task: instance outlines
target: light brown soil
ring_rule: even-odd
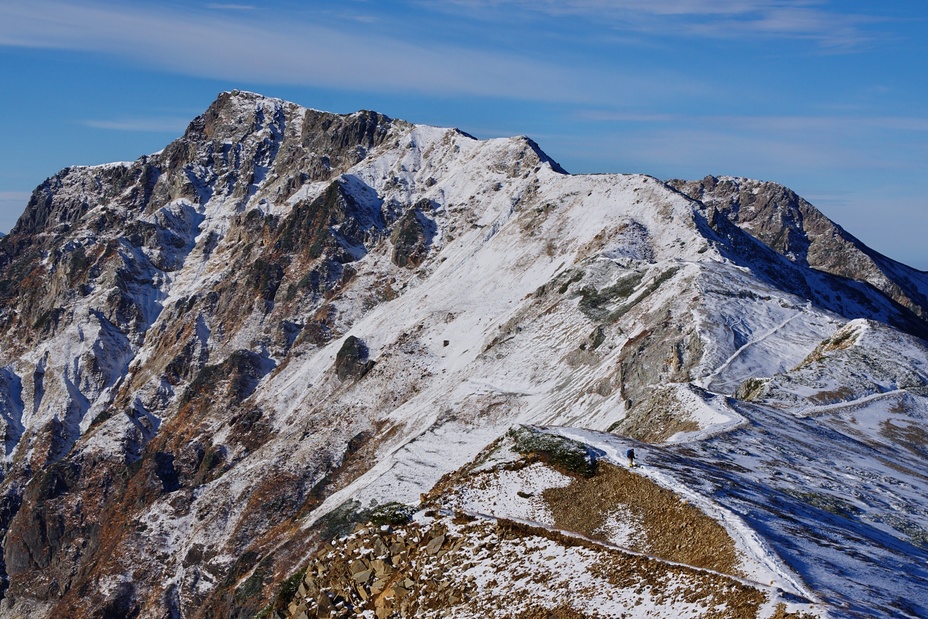
[[[697,508],[685,502],[673,492],[663,488],[646,478],[621,467],[600,462],[596,476],[588,478],[578,476],[566,487],[545,489],[543,496],[551,510],[558,528],[576,532],[595,539],[603,539],[600,530],[611,514],[623,508],[632,514],[642,527],[642,533],[631,549],[669,560],[734,575],[740,575],[737,570],[738,559],[734,543],[724,528]]]

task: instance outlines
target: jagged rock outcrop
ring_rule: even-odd
[[[335,371],[339,380],[360,379],[373,367],[373,361],[369,359],[369,350],[362,340],[354,336],[348,336],[344,341],[336,356],[335,363]]]
[[[725,217],[793,262],[845,278],[868,283],[922,318],[928,311],[928,292],[923,283],[923,273],[894,261],[872,250],[825,216],[807,201],[782,185],[742,178],[708,176],[699,181],[670,180],[667,184],[723,213]]]
[[[681,398],[734,394],[745,381],[793,368],[850,319],[871,320],[919,337],[927,330],[918,291],[928,290],[928,277],[848,241],[818,249],[828,228],[810,206],[771,189],[767,212],[801,213],[803,224],[783,216],[784,237],[720,198],[736,190],[664,183],[642,175],[569,176],[528,137],[479,141],[459,131],[414,125],[372,112],[330,114],[236,90],[222,95],[163,151],[129,163],[67,168],[38,187],[16,227],[0,241],[0,413],[5,449],[0,505],[2,614],[35,616],[246,617],[256,612],[279,578],[291,572],[309,552],[303,529],[348,500],[413,499],[516,422],[626,428],[643,436],[666,388]],[[879,268],[827,269],[822,256],[843,253]]]
[[[432,210],[432,205],[429,200],[425,199],[417,203],[412,210],[407,210],[397,222],[391,235],[391,241],[394,245],[392,260],[397,266],[411,268],[419,266],[427,256],[428,250],[436,235],[437,229],[435,222],[428,218],[425,211]]]

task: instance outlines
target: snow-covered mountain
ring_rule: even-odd
[[[5,447],[0,522],[4,535],[2,616],[251,617],[275,595],[280,583],[309,561],[339,518],[349,523],[376,505],[417,502],[443,478],[460,483],[435,486],[435,505],[567,530],[520,506],[512,513],[454,499],[468,493],[470,463],[515,426],[585,447],[593,458],[620,468],[625,447],[634,446],[644,464],[636,477],[674,493],[724,527],[738,553],[738,586],[764,587],[753,617],[795,611],[832,616],[928,616],[928,495],[922,464],[928,455],[926,354],[928,275],[873,252],[781,185],[731,178],[665,182],[643,175],[569,175],[526,137],[479,141],[460,131],[409,124],[370,111],[338,116],[249,93],[225,92],[165,150],[129,163],[64,169],[37,188],[16,227],[0,241],[0,406]],[[540,481],[522,480],[524,495],[548,490],[554,471]],[[618,531],[633,526],[615,510],[601,515]],[[453,532],[421,515],[412,527]],[[565,575],[587,569],[579,558],[557,568]],[[477,578],[483,598],[508,594]],[[640,547],[666,566],[687,562]],[[512,504],[509,484],[489,503]],[[639,608],[658,612],[661,600],[641,598]],[[636,551],[613,535],[611,552]]]

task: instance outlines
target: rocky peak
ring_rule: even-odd
[[[264,188],[266,196],[278,201],[287,198],[306,183],[331,180],[368,156],[369,152],[387,140],[411,129],[410,125],[375,112],[363,111],[345,115],[317,111],[279,100],[239,91],[221,93],[205,112],[191,123],[184,135],[165,149],[163,156],[166,177],[162,190],[162,199],[186,198],[203,204],[215,195],[227,195],[244,203]]]
[[[533,152],[539,163],[544,163],[549,164],[552,170],[560,174],[568,174],[568,172],[556,161],[543,151],[539,145],[533,140],[526,136],[520,136],[514,139],[523,142],[529,151]]]
[[[669,180],[667,184],[691,198],[717,210],[732,222],[779,253],[797,264],[852,280],[868,283],[920,317],[928,315],[928,277],[923,273],[894,261],[872,250],[827,217],[811,204],[788,188],[776,183],[733,177],[716,177],[711,175],[697,181]]]
[[[775,183],[757,181],[741,178],[708,176],[698,181],[669,180],[668,184],[710,207],[717,209],[729,219],[789,259],[807,265],[808,252],[811,242],[807,226],[820,234],[826,228],[835,228],[834,224],[804,200],[787,188]]]
[[[202,115],[192,121],[182,139],[199,144],[211,142],[216,145],[241,143],[251,135],[266,132],[278,138],[297,136],[299,146],[329,161],[330,179],[333,168],[342,171],[361,160],[368,150],[382,143],[395,125],[409,129],[409,125],[373,111],[364,110],[350,114],[338,114],[305,108],[282,100],[242,91],[222,92]],[[297,130],[285,137],[287,126],[294,122]]]

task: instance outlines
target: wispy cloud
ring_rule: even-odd
[[[802,132],[811,131],[828,131],[847,135],[851,135],[866,130],[878,130],[904,132],[928,132],[928,118],[900,116],[732,116],[713,117],[718,122],[755,129]]]
[[[812,131],[827,131],[848,134],[873,129],[904,132],[928,132],[928,117],[899,116],[827,115],[818,116],[812,115],[700,115],[680,113],[657,114],[653,113],[639,113],[631,111],[582,110],[573,114],[572,118],[581,121],[612,123],[648,124],[710,124],[732,128],[760,130],[805,132]]]
[[[769,6],[783,3],[776,0],[664,0],[658,3],[651,0],[445,0],[445,3],[474,7],[497,7],[509,5],[556,14],[583,13],[602,15],[608,12],[621,12],[660,15],[728,15],[749,13]],[[808,6],[809,2],[791,2]]]
[[[576,16],[587,17],[612,28],[656,35],[738,39],[764,37],[784,39],[806,39],[815,41],[828,50],[850,50],[873,40],[875,36],[870,27],[884,20],[873,16],[846,12],[840,5],[823,0],[668,0],[664,1],[642,0],[445,0],[444,5],[471,8],[514,8],[520,11],[560,16]]]
[[[189,122],[189,118],[123,118],[119,119],[95,120],[86,120],[81,123],[85,126],[98,129],[118,131],[164,133],[179,133],[183,131]]]
[[[616,123],[656,123],[677,122],[683,119],[685,115],[672,113],[645,113],[630,111],[592,110],[580,110],[572,115],[573,119],[581,121]]]
[[[28,192],[10,191],[0,191],[0,203],[6,204],[9,203],[18,203],[23,207],[32,194]]]
[[[115,5],[81,1],[35,0],[29,3],[0,3],[0,45],[93,51],[111,54],[188,75],[245,82],[307,85],[373,91],[426,93],[441,96],[465,95],[494,96],[550,101],[580,100],[584,95],[582,71],[541,61],[536,58],[450,45],[420,44],[404,38],[302,22],[286,24],[234,17],[234,12],[206,11],[192,19],[190,14],[123,4]]]
[[[556,159],[574,161],[571,171],[644,171],[662,177],[671,176],[697,178],[710,173],[763,178],[804,184],[804,189],[813,188],[819,193],[839,187],[860,189],[888,176],[918,187],[928,155],[928,118],[915,116],[698,115],[683,112],[664,115],[598,111],[578,113],[565,122],[574,132],[552,139],[564,150],[549,153]]]
[[[243,10],[247,11],[256,10],[257,7],[253,5],[229,4],[214,3],[210,3],[206,5],[208,9],[217,10],[230,10],[234,11]]]

